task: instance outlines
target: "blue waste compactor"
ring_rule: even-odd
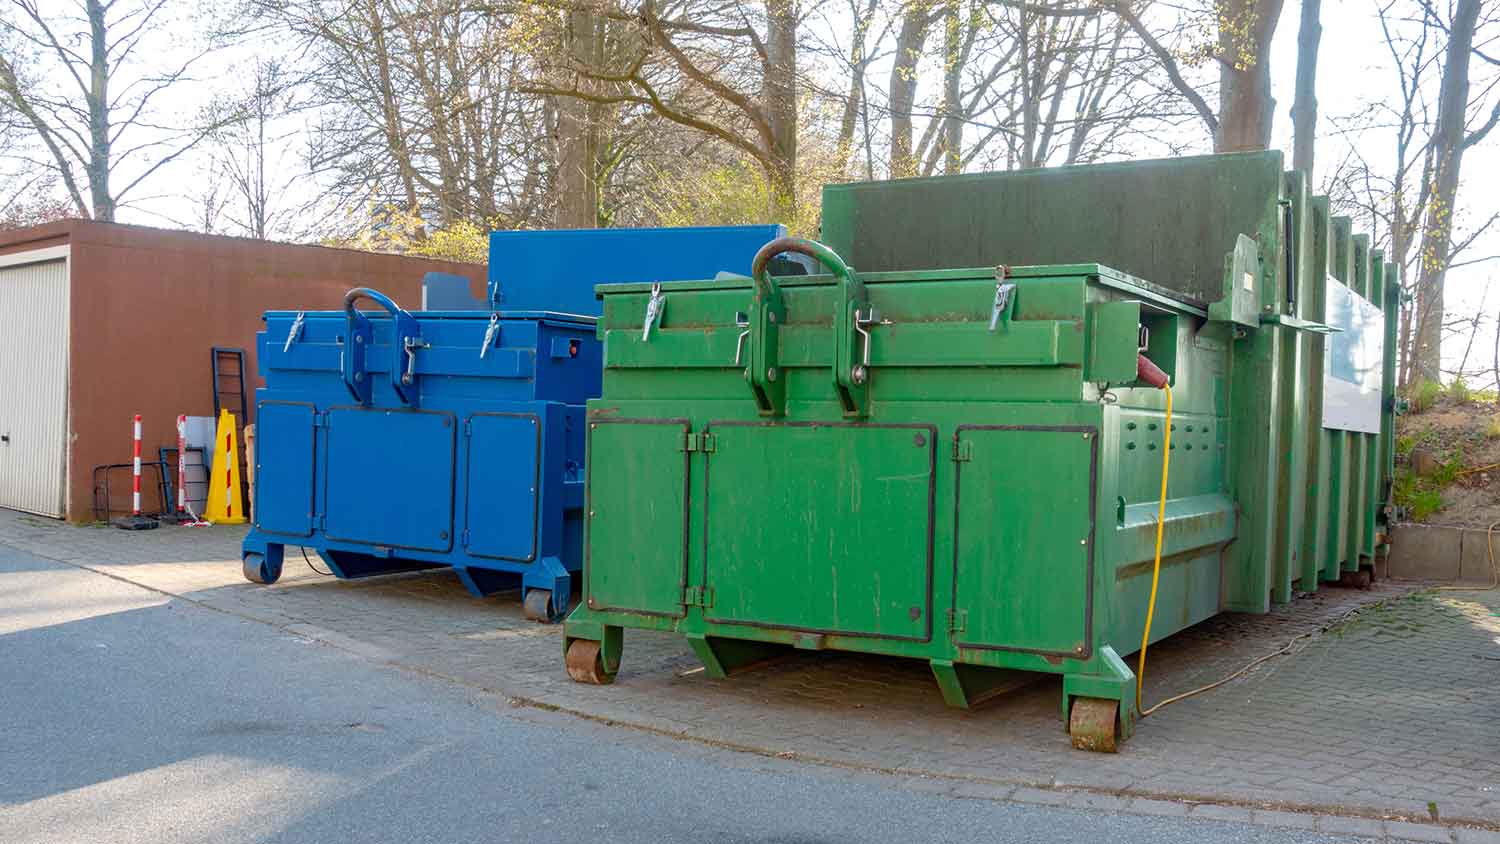
[[[314,550],[336,576],[347,579],[450,565],[475,596],[520,588],[527,617],[542,621],[559,621],[571,607],[573,574],[582,568],[585,401],[601,394],[602,344],[594,332],[599,306],[592,290],[597,283],[671,281],[749,273],[748,256],[784,232],[780,226],[495,232],[491,239],[487,302],[467,296],[463,279],[433,273],[425,282],[424,300],[437,309],[409,312],[377,290],[349,290],[341,311],[268,311],[257,337],[258,370],[267,385],[256,391],[255,488],[252,529],[242,544],[243,572],[251,582],[270,584],[280,577],[287,545]],[[798,274],[805,269],[788,266],[781,273]]]

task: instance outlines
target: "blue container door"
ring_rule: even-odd
[[[326,535],[332,539],[398,548],[445,552],[452,548],[455,441],[455,416],[447,412],[370,409],[346,407],[329,410],[326,485]]]
[[[536,555],[538,493],[540,486],[541,430],[537,414],[482,413],[471,416],[466,427],[468,442],[468,478],[466,500],[466,547],[471,555],[517,561],[532,561]]]
[[[305,538],[312,533],[315,456],[315,409],[310,403],[262,402],[257,409],[256,493],[253,510],[256,528],[264,532]]]

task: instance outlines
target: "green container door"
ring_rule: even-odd
[[[957,513],[954,568],[955,641],[961,646],[1083,658],[1091,654],[1095,490],[1098,429],[1090,427],[975,426],[958,428]]]
[[[591,467],[587,476],[587,531],[585,555],[586,601],[590,609],[626,610],[649,615],[681,617],[686,583],[688,453],[683,449],[688,428],[687,420],[644,420],[620,419],[590,421],[588,446]],[[609,454],[609,461],[594,460],[596,454]]]
[[[926,641],[931,637],[931,589],[936,430],[932,426],[711,422],[712,447],[707,463],[705,518],[705,582],[712,596],[704,616],[715,622],[869,637]]]

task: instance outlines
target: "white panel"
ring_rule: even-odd
[[[68,261],[56,258],[57,250],[46,250],[47,261],[21,264],[22,256],[10,255],[0,267],[0,336],[5,337],[0,349],[0,506],[55,517],[63,517],[67,431],[68,335]]]
[[[1381,430],[1383,346],[1385,331],[1383,311],[1338,281],[1331,278],[1327,280],[1327,325],[1340,330],[1329,336],[1325,346],[1323,427],[1328,428],[1378,434]]]

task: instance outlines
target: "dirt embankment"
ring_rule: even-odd
[[[1395,498],[1397,506],[1405,509],[1405,518],[1421,522],[1484,528],[1500,521],[1500,407],[1492,396],[1474,396],[1452,390],[1430,397],[1429,403],[1415,402],[1413,410],[1397,418]]]

